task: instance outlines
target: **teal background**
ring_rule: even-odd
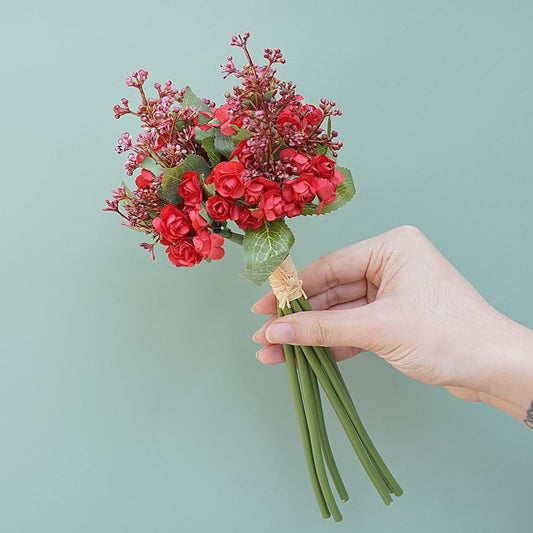
[[[134,97],[123,81],[135,68],[147,68],[152,82],[170,79],[220,103],[231,82],[222,80],[218,66],[231,53],[243,61],[228,44],[232,33],[252,31],[251,47],[258,59],[263,46],[282,48],[288,61],[279,74],[296,82],[309,102],[324,96],[336,100],[345,113],[335,124],[345,144],[339,160],[354,171],[358,194],[350,206],[328,217],[290,222],[297,236],[293,257],[301,267],[326,252],[402,224],[417,224],[495,307],[532,328],[532,275],[533,3],[526,1],[387,1],[153,2],[10,2],[0,16],[3,234],[0,277],[2,284],[0,384],[0,531],[8,533],[317,532],[327,531],[402,532],[524,532],[532,530],[533,434],[513,419],[487,406],[462,402],[442,390],[413,382],[368,352],[341,365],[370,433],[407,492],[390,509],[383,506],[332,417],[330,427],[333,445],[351,497],[341,524],[321,520],[308,482],[284,367],[264,367],[257,362],[251,335],[263,321],[248,310],[264,292],[236,274],[242,269],[239,249],[228,242],[224,261],[178,270],[167,262],[161,249],[155,265],[138,245],[142,236],[121,227],[117,216],[101,212],[105,200],[124,177],[123,158],[112,151],[121,132],[137,128],[133,120],[114,121],[111,107],[123,96]]]

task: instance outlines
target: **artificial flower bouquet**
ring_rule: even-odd
[[[247,34],[232,37],[231,45],[241,49],[248,62],[239,70],[230,56],[222,69],[225,77],[234,76],[240,83],[225,95],[226,103],[219,106],[194,94],[190,88],[175,89],[170,81],[154,84],[155,97],[146,93],[147,71],[139,70],[126,79],[127,85],[139,91],[140,103],[135,110],[124,97],[114,109],[116,119],[131,114],[140,120],[141,131],[134,140],[128,132],[118,140],[117,153],[128,153],[125,166],[128,176],[137,175],[131,188],[123,182],[112,194],[105,210],[116,212],[124,219],[123,225],[147,234],[151,241],[140,244],[154,257],[155,244],[162,244],[171,263],[178,267],[190,267],[202,262],[222,259],[226,240],[241,245],[245,266],[243,275],[257,285],[269,280],[278,301],[278,315],[309,311],[310,306],[289,253],[294,237],[285,220],[302,215],[324,215],[346,204],[356,194],[350,171],[335,164],[341,144],[331,126],[331,118],[341,115],[334,102],[322,98],[318,106],[306,103],[294,84],[277,79],[275,66],[285,63],[280,50],[264,49],[264,65],[254,63],[247,48]],[[283,349],[309,476],[322,517],[343,520],[329,482],[331,478],[341,501],[348,501],[348,496],[331,451],[322,410],[320,386],[330,402],[358,458],[382,499],[388,505],[402,490],[378,453],[362,423],[333,356],[329,348],[285,345]]]

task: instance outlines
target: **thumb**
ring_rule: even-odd
[[[341,310],[310,311],[298,312],[275,320],[268,328],[265,333],[268,341],[273,344],[288,344],[308,346],[347,346],[358,347],[364,350],[369,350],[374,344],[380,329],[379,313],[375,312],[378,304],[374,302],[358,308]]]

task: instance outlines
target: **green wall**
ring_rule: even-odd
[[[486,406],[461,402],[444,391],[411,381],[368,352],[342,364],[342,370],[374,440],[407,491],[391,508],[384,508],[332,417],[331,438],[352,499],[343,509],[345,521],[339,525],[320,519],[307,478],[284,367],[261,367],[251,335],[262,322],[248,308],[264,291],[237,275],[242,268],[239,249],[228,242],[224,261],[178,270],[167,262],[161,249],[155,265],[138,245],[141,235],[122,228],[117,217],[100,211],[111,190],[123,180],[123,159],[112,151],[119,134],[136,126],[131,120],[114,121],[111,107],[123,96],[132,96],[123,79],[139,66],[148,69],[152,81],[170,79],[218,102],[231,83],[222,80],[218,66],[233,51],[228,44],[232,33],[250,31],[256,56],[264,46],[282,48],[288,61],[279,74],[296,82],[309,102],[325,96],[337,101],[345,115],[335,123],[345,144],[339,160],[353,170],[359,195],[348,207],[327,217],[294,221],[296,262],[302,266],[326,252],[405,223],[418,225],[495,307],[532,328],[533,197],[533,3],[526,1],[395,1],[143,2],[95,2],[83,4],[68,2],[13,2],[3,7],[0,19],[2,123],[2,279],[0,386],[0,531],[10,533],[323,532],[526,532],[532,530],[533,434],[514,420]]]

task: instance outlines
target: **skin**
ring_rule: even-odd
[[[504,411],[522,422],[526,422],[528,409],[533,408],[533,331],[513,321],[493,308],[439,252],[421,231],[411,226],[404,226],[325,255],[299,273],[313,311],[276,318],[276,299],[271,292],[259,300],[252,309],[256,313],[273,316],[254,334],[254,340],[264,346],[256,355],[266,365],[284,362],[281,344],[331,346],[337,361],[346,359],[366,350],[374,352],[407,376],[427,384],[445,387],[450,393],[463,400],[484,402]]]

